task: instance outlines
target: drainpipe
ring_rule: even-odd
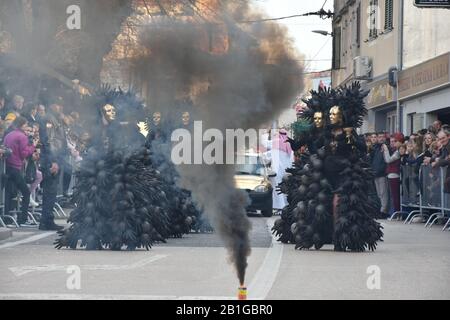
[[[399,132],[403,132],[403,121],[402,117],[401,106],[399,98],[399,84],[398,82],[400,77],[398,76],[403,69],[403,38],[404,27],[403,29],[404,23],[404,0],[399,0],[398,21],[398,29],[397,52],[397,65],[398,71],[397,76],[396,97],[397,107],[396,105],[397,123],[397,128]]]

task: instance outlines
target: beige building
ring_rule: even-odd
[[[333,86],[344,85],[356,80],[361,81],[365,87],[371,90],[366,102],[369,112],[362,132],[375,131],[385,131],[392,132],[400,130],[407,134],[426,127],[437,118],[450,123],[450,115],[446,109],[450,107],[448,67],[448,53],[450,49],[450,10],[443,9],[417,8],[412,0],[335,0],[335,16],[333,22],[333,61],[332,80]],[[392,87],[389,83],[389,70],[392,66],[398,68],[399,87]]]
[[[302,100],[303,98],[308,99],[310,96],[310,91],[313,90],[317,91],[321,87],[329,87],[331,83],[331,70],[327,70],[319,72],[314,72],[306,74],[303,80],[304,89],[302,93],[298,96],[296,100],[291,107],[287,109],[278,117],[275,127],[280,128],[286,128],[290,127],[292,123],[296,121],[298,113],[306,106]]]

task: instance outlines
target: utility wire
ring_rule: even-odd
[[[316,12],[310,12],[302,14],[293,15],[275,18],[261,19],[257,20],[237,21],[237,23],[258,23],[271,21],[275,21],[294,18],[299,17],[310,16],[314,15],[318,16],[322,19],[333,18],[334,14],[334,13],[330,11],[331,10],[325,11],[323,8]]]

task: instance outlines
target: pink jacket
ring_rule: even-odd
[[[6,160],[7,166],[20,170],[23,168],[24,162],[25,159],[33,154],[35,147],[34,145],[30,145],[27,137],[24,132],[19,129],[15,129],[7,135],[4,140],[4,145],[12,150],[12,154]]]

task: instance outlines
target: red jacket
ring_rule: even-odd
[[[401,158],[397,160],[387,164],[386,170],[386,174],[390,174],[392,173],[400,175]]]

